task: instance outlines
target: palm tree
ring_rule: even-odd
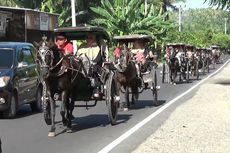
[[[230,7],[230,1],[228,0],[205,0],[205,3],[208,2],[210,6],[217,6],[218,8],[225,9],[223,8],[229,9]]]

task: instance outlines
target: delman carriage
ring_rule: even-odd
[[[201,67],[201,71],[203,75],[207,73],[209,73],[209,62],[210,64],[209,58],[209,54],[207,49],[205,48],[196,48],[197,56],[198,54],[199,67]]]
[[[195,78],[197,81],[199,78],[199,69],[201,69],[201,59],[200,59],[197,51],[195,46],[191,45],[185,45],[186,55],[188,59],[189,67],[189,74],[191,74],[191,77]]]
[[[96,105],[98,101],[105,100],[108,108],[108,114],[111,125],[116,125],[116,120],[119,102],[119,98],[117,93],[115,70],[112,63],[105,60],[106,58],[107,43],[110,39],[106,31],[102,27],[88,26],[80,26],[76,27],[67,27],[54,29],[54,34],[63,33],[66,35],[69,40],[75,40],[82,41],[87,39],[87,35],[95,35],[97,42],[97,46],[86,48],[78,48],[75,56],[66,56],[60,55],[60,52],[55,45],[50,45],[50,43],[45,40],[40,44],[38,52],[38,61],[40,61],[42,74],[46,89],[45,88],[43,96],[44,106],[44,116],[45,120],[48,125],[52,124],[49,136],[55,136],[55,125],[54,121],[55,113],[54,114],[55,106],[55,93],[61,95],[62,104],[61,102],[62,108],[63,108],[61,112],[63,124],[67,126],[67,130],[71,130],[71,118],[73,107],[92,107]],[[75,105],[76,101],[85,101],[85,105]],[[94,104],[88,104],[89,101],[94,101]]]
[[[136,34],[132,35],[115,36],[114,39],[117,43],[117,47],[115,50],[115,66],[117,70],[117,80],[118,86],[125,95],[125,102],[122,106],[127,109],[130,105],[129,100],[129,95],[131,92],[132,98],[132,104],[138,100],[139,94],[143,92],[144,90],[151,89],[153,97],[153,104],[158,106],[158,90],[161,88],[157,84],[157,75],[155,65],[156,67],[156,56],[154,56],[152,52],[149,48],[150,42],[152,41],[152,37],[148,35]],[[116,50],[119,52],[120,53],[116,53]]]
[[[165,61],[163,64],[162,73],[162,83],[166,82],[169,83],[176,85],[177,80],[176,82],[177,75],[179,72],[179,81],[183,81],[188,82],[189,80],[189,64],[188,59],[186,53],[185,44],[181,43],[169,43],[171,44],[167,44],[166,48]]]

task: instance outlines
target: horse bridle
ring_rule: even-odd
[[[50,49],[46,46],[44,42],[43,42],[41,47],[39,47],[38,52],[41,59],[41,61],[39,61],[39,65],[40,63],[41,68],[51,68],[53,64],[54,57],[53,52],[49,50]],[[46,54],[50,54],[51,58],[50,60],[51,60],[50,64],[48,66],[45,60],[47,59],[45,57],[48,55]]]

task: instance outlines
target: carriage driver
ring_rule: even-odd
[[[55,40],[55,42],[57,46],[61,51],[64,55],[73,55],[73,49],[74,51],[72,43],[70,43],[67,39],[67,37],[65,33],[61,32],[59,33],[57,33]]]

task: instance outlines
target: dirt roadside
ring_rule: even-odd
[[[228,64],[221,72],[206,81],[199,88],[195,95],[189,100],[182,105],[177,108],[170,116],[167,121],[132,153],[230,153],[230,64]]]

